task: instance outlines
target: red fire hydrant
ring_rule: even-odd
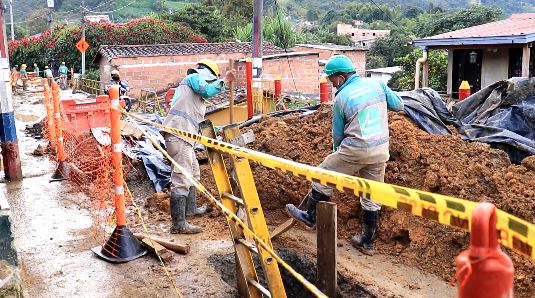
[[[471,239],[469,248],[461,253],[456,259],[456,265],[457,269],[456,276],[458,283],[458,297],[461,298],[483,297],[488,298],[502,298],[513,297],[513,280],[514,270],[512,261],[501,249],[498,242],[496,226],[496,207],[490,203],[485,202],[479,204],[474,210],[472,214]]]
[[[459,88],[459,100],[463,100],[471,95],[471,90],[468,81],[462,81],[462,82]]]

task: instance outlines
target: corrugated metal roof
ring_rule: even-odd
[[[414,41],[415,45],[424,46],[468,45],[501,44],[519,44],[531,42],[535,40],[535,13],[525,13],[523,14],[514,14],[506,19],[444,33]]]

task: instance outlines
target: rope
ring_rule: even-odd
[[[145,224],[141,211],[137,204],[133,198],[132,194],[126,182],[127,181],[123,181],[124,185],[126,186],[126,190],[132,199],[132,202],[137,215],[138,215],[142,226],[144,231],[152,245],[154,245],[154,241],[153,239],[149,237],[149,231],[146,225]],[[177,297],[182,298],[184,298],[183,297],[175,283],[173,278],[172,277],[170,272],[160,256],[156,250],[155,252],[160,262],[167,277],[171,283],[175,291]]]
[[[210,193],[208,191],[200,182],[196,181],[194,177],[174,160],[158,143],[154,138],[147,133],[140,125],[133,121],[134,124],[142,133],[173,165],[177,169],[196,187],[196,189],[206,196],[226,217],[228,221],[232,221],[236,224],[243,230],[245,234],[254,239],[258,245],[262,247],[267,252],[281,265],[311,292],[315,297],[328,297],[324,294],[315,286],[298,273],[275,253],[273,249],[269,246],[259,237],[237,216],[229,210]],[[123,108],[112,107],[117,109],[130,118],[141,119],[140,118],[127,112]]]

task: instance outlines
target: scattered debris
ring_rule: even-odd
[[[33,151],[32,155],[37,156],[43,156],[44,154],[44,150],[42,145],[40,143],[34,151]]]

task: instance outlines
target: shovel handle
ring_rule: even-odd
[[[296,223],[295,219],[291,218],[275,228],[271,234],[271,239],[273,239],[284,233],[293,227]],[[308,193],[301,201],[298,207],[300,209],[305,206],[306,202],[307,204],[307,199],[309,195]]]

